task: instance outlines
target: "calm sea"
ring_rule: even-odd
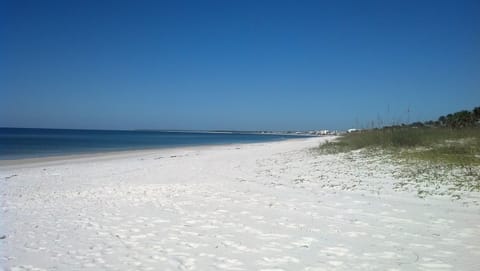
[[[153,131],[121,131],[99,130],[78,130],[56,129],[35,129],[13,128],[0,128],[0,160],[15,159],[63,155],[102,152],[109,151],[132,150],[185,146],[208,145],[236,143],[248,143],[273,141],[296,137],[298,136],[244,133],[218,133],[196,132],[175,132]]]

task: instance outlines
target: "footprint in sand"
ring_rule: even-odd
[[[349,252],[350,251],[346,248],[342,247],[328,247],[320,250],[320,254],[323,255],[330,257],[342,257],[348,254]]]
[[[16,266],[11,268],[11,271],[46,271],[46,269],[36,267],[29,265],[23,265],[19,266]]]
[[[288,256],[284,256],[282,257],[276,257],[278,258],[270,257],[263,257],[261,261],[258,262],[259,265],[266,266],[278,266],[283,264],[294,263],[298,263],[301,261],[300,260],[294,257]]]
[[[218,257],[214,266],[220,269],[229,270],[246,270],[240,266],[242,266],[245,264],[239,260],[222,257]]]
[[[434,271],[439,270],[452,270],[453,268],[453,266],[452,265],[440,262],[433,262],[431,263],[424,263],[420,264],[420,269],[423,270],[430,270]]]

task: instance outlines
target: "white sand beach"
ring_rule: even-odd
[[[317,155],[310,150],[328,137],[264,143],[166,149],[54,159],[25,161],[19,164],[1,162],[0,171],[0,267],[5,270],[286,270],[480,270],[480,219],[479,194],[466,193],[462,199],[454,201],[449,196],[432,196],[421,199],[413,191],[394,191],[396,165],[387,164],[381,157],[353,159],[344,155]]]

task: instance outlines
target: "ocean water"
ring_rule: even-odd
[[[219,133],[197,132],[175,132],[153,131],[122,131],[100,130],[79,130],[57,129],[4,128],[0,128],[0,160],[30,158],[63,155],[104,152],[109,151],[134,150],[186,146],[208,145],[238,143],[245,143],[264,142],[280,140],[297,137],[293,135],[280,135],[245,133]]]

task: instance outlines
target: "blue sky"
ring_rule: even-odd
[[[46,1],[0,1],[0,127],[35,127],[113,129],[229,129],[250,130],[343,129],[381,123],[385,124],[421,120],[436,119],[439,115],[480,106],[480,1]]]

